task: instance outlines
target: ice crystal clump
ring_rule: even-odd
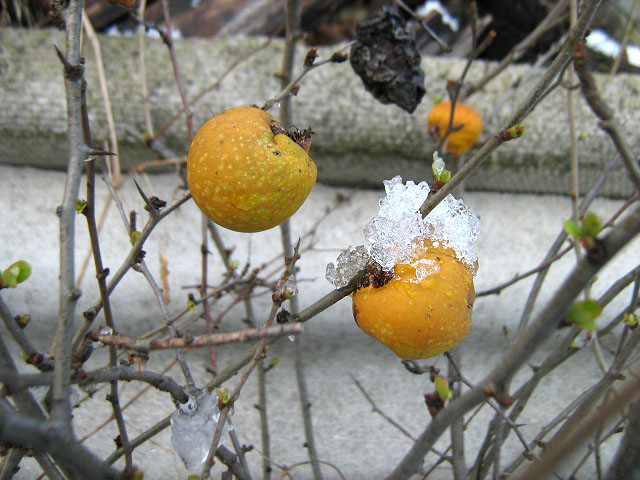
[[[365,245],[370,255],[386,270],[391,270],[397,263],[410,264],[412,250],[420,244],[419,240],[425,237],[425,225],[418,210],[429,194],[429,186],[425,181],[417,184],[409,180],[405,186],[400,176],[396,176],[391,180],[384,181],[386,197],[380,201],[380,208],[377,216],[372,219],[364,229]]]
[[[381,200],[378,215],[371,220],[364,229],[365,245],[368,252],[384,269],[391,270],[397,264],[411,264],[413,250],[422,246],[425,239],[429,239],[433,242],[454,250],[458,259],[472,268],[475,274],[477,255],[474,244],[479,232],[479,220],[461,201],[449,195],[423,220],[418,210],[428,196],[430,190],[426,182],[416,184],[410,180],[404,185],[399,175],[390,180],[384,180],[386,197]],[[416,265],[417,282],[434,272],[433,265]]]
[[[411,264],[416,270],[415,279],[410,280],[417,283],[440,269],[434,260],[422,259],[413,262],[413,251],[424,246],[424,240],[429,239],[435,245],[453,249],[458,259],[470,267],[475,275],[477,256],[474,244],[479,232],[479,220],[462,202],[449,194],[424,220],[419,212],[420,207],[428,197],[430,190],[426,182],[415,183],[410,180],[404,185],[399,175],[390,180],[384,180],[386,197],[380,200],[379,213],[366,226],[364,230],[365,245],[347,249],[338,256],[335,266],[332,262],[327,266],[326,277],[337,288],[346,286],[353,277],[369,263],[376,262],[386,271],[392,271],[396,264]],[[434,165],[441,174],[444,169],[444,162],[434,154]]]
[[[174,450],[179,454],[188,470],[196,469],[206,460],[216,427],[219,415],[216,397],[204,391],[201,391],[190,397],[186,404],[181,404],[171,416],[171,440]],[[225,424],[223,435],[227,433],[229,429]]]
[[[346,286],[352,278],[370,262],[371,258],[367,251],[362,244],[354,248],[350,247],[339,255],[335,264],[329,263],[326,269],[326,279],[333,284],[336,288],[340,288]]]

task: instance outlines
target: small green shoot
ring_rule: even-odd
[[[436,390],[436,392],[443,403],[447,403],[445,402],[452,397],[452,393],[449,387],[448,381],[444,378],[439,376],[434,379]]]
[[[567,324],[574,324],[581,329],[588,330],[594,329],[596,325],[595,321],[602,311],[602,307],[597,301],[591,300],[585,300],[573,304],[566,313],[565,320]]]
[[[0,289],[5,288],[16,288],[17,285],[27,280],[31,273],[31,266],[26,262],[22,260],[15,262],[3,271],[0,271]]]

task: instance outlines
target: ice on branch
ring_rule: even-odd
[[[350,247],[339,255],[335,264],[329,263],[326,269],[326,279],[333,284],[336,288],[340,288],[346,286],[352,278],[370,262],[371,258],[367,251],[362,244],[354,248]]]
[[[449,194],[424,220],[419,212],[420,207],[428,197],[430,190],[426,182],[415,183],[409,180],[405,185],[399,175],[390,180],[384,180],[386,197],[380,200],[379,213],[366,226],[364,230],[365,245],[350,249],[340,254],[335,265],[331,263],[327,268],[326,278],[338,288],[347,284],[352,277],[368,263],[375,260],[384,270],[392,271],[396,264],[412,264],[416,271],[416,283],[438,270],[436,263],[423,259],[413,263],[412,252],[417,248],[422,248],[426,239],[430,240],[435,246],[441,245],[454,251],[458,259],[470,267],[475,275],[477,259],[477,253],[474,245],[478,235],[480,226],[479,219],[462,202]],[[444,164],[439,165],[440,157],[434,156],[434,170],[444,168]]]
[[[187,469],[191,470],[199,467],[206,459],[218,421],[219,415],[216,396],[210,394],[205,391],[201,391],[192,396],[171,415],[171,440],[174,450],[181,458]],[[223,431],[223,436],[228,432],[229,428],[226,424]]]

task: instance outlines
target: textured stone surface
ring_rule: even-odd
[[[348,63],[326,65],[310,73],[301,83],[301,89],[293,104],[293,119],[300,128],[311,125],[316,133],[311,153],[319,168],[319,180],[336,185],[377,185],[396,174],[419,180],[429,175],[433,142],[425,131],[426,117],[435,97],[445,97],[446,78],[458,78],[464,66],[464,61],[430,57],[423,58],[427,95],[412,116],[395,106],[379,104],[364,88]],[[61,67],[52,47],[65,45],[61,33],[51,30],[35,31],[0,29],[0,139],[2,163],[63,168],[66,162],[66,111]],[[526,136],[501,146],[468,181],[468,187],[523,192],[548,192],[565,193],[569,192],[568,135],[566,90],[557,87],[525,120]],[[126,168],[156,156],[127,132],[125,124],[143,133],[144,127],[137,37],[100,37],[106,73],[120,146],[121,161]],[[215,113],[233,106],[261,104],[279,92],[279,81],[274,75],[281,66],[282,42],[274,40],[270,45],[234,70],[220,85],[192,107],[195,128]],[[234,59],[254,49],[263,40],[245,37],[230,37],[218,40],[176,39],[176,51],[186,90],[190,98],[215,81]],[[512,66],[467,101],[485,117],[485,137],[497,132],[542,72],[525,65]],[[147,78],[154,129],[158,127],[181,107],[166,48],[158,39],[146,39]],[[597,126],[597,121],[577,92],[574,97],[577,132],[585,135],[578,145],[583,192],[615,151],[609,139]],[[609,101],[636,155],[640,147],[640,131],[637,127],[637,113],[640,109],[640,83],[637,77],[623,74],[611,78],[597,77],[604,97]],[[109,138],[92,48],[87,40],[84,50],[93,135],[96,142]],[[178,155],[185,155],[188,147],[185,122],[180,118],[161,140]],[[631,188],[621,168],[604,189],[608,195],[625,195]],[[479,62],[471,68],[467,79],[474,83],[493,65]],[[304,54],[302,46],[297,61],[300,70]],[[321,60],[334,50],[320,49]]]

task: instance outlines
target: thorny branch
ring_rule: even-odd
[[[82,115],[80,102],[83,79],[83,68],[80,57],[81,18],[83,6],[83,0],[71,0],[64,12],[64,18],[67,35],[66,56],[58,50],[58,54],[63,64],[67,102],[70,152],[64,196],[62,204],[58,211],[60,219],[60,306],[59,321],[54,342],[55,359],[52,407],[53,411],[52,415],[66,434],[71,435],[71,408],[69,398],[69,375],[71,362],[70,347],[71,333],[76,302],[79,294],[75,288],[74,265],[75,239],[75,203],[79,193],[80,177],[83,163],[87,156],[88,147],[83,143],[82,128]]]

